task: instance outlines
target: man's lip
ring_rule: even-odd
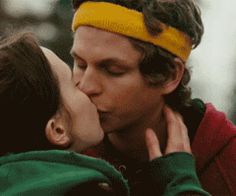
[[[98,110],[98,112],[100,120],[104,119],[106,116],[107,118],[107,116],[109,113],[110,112]]]
[[[110,112],[100,111],[98,109],[98,114],[102,116],[108,114]]]
[[[98,113],[110,113],[108,111],[101,109],[97,108],[99,109],[97,109]]]

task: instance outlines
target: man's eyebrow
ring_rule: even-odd
[[[96,64],[112,64],[120,66],[124,66],[127,65],[127,61],[125,60],[120,59],[116,58],[106,58],[108,59],[103,59]],[[70,51],[70,55],[75,58],[80,58],[78,59],[85,60],[77,54],[72,48]]]
[[[110,57],[112,58],[107,58],[99,60],[96,64],[97,65],[112,65],[119,66],[125,68],[128,66],[129,66],[129,65],[126,60],[117,58],[113,57],[115,58]],[[83,61],[85,61],[82,57],[77,54],[72,48],[70,51],[70,55],[74,58],[79,59]]]
[[[110,58],[102,60],[97,64],[104,65],[113,65],[122,67],[126,68],[124,67],[128,66],[127,61],[121,59],[115,58]]]

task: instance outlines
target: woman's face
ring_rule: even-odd
[[[104,134],[99,122],[98,114],[95,105],[91,103],[90,99],[83,93],[77,89],[72,79],[72,72],[68,65],[66,64],[60,59],[51,51],[47,49],[43,49],[44,53],[48,59],[51,65],[53,71],[57,77],[59,82],[59,86],[63,105],[59,112],[63,114],[60,115],[64,127],[65,127],[70,139],[70,149],[79,152],[91,146],[98,144],[103,138]]]

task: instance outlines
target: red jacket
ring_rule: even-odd
[[[217,195],[221,196],[228,195],[236,196],[236,126],[226,119],[224,113],[216,111],[216,110],[211,104],[207,104],[205,113],[203,118],[198,128],[193,140],[192,147],[192,151],[196,158],[197,170],[198,175],[202,184],[203,188],[213,195]]]
[[[218,111],[210,104],[205,104],[202,102],[203,109],[200,113],[196,108],[192,107],[184,117],[188,118],[187,127],[194,133],[189,133],[192,143],[192,151],[196,159],[197,173],[204,189],[214,196],[230,196],[228,195],[236,196],[236,126],[226,119],[224,113]],[[126,178],[128,178],[133,195],[152,195],[149,185],[145,175],[145,172],[142,173],[142,169],[143,164],[139,165],[138,163],[126,159],[120,154],[106,141],[104,141],[103,145],[95,150],[90,150],[85,153],[92,156],[100,157],[108,161],[121,171]]]

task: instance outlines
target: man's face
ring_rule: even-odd
[[[75,82],[79,89],[83,91],[91,100],[96,106],[98,110],[102,127],[107,133],[127,128],[131,128],[140,124],[144,124],[152,118],[158,117],[164,101],[163,98],[163,87],[150,87],[145,81],[140,71],[138,65],[143,55],[136,49],[135,49],[127,37],[113,33],[86,26],[82,26],[77,29],[74,36],[74,41],[71,53],[74,59],[73,76]]]

